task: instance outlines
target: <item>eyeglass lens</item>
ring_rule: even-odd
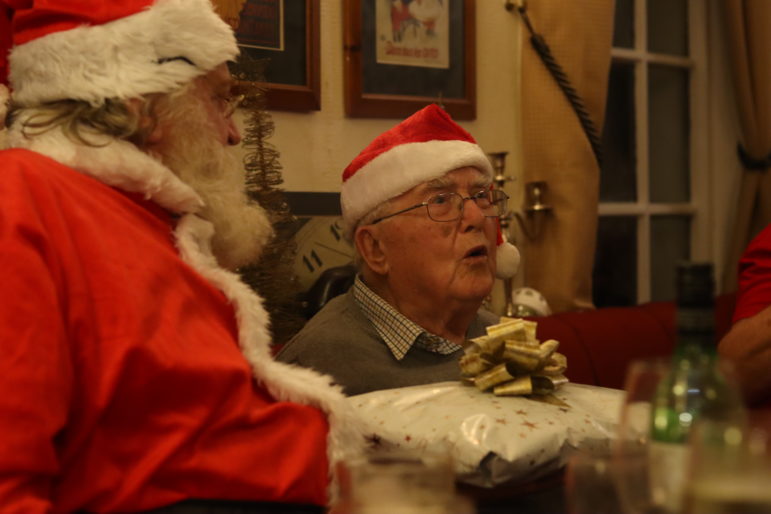
[[[507,195],[501,191],[497,190],[484,190],[472,195],[469,198],[464,198],[456,193],[440,193],[428,199],[426,205],[428,212],[430,218],[436,221],[450,221],[460,218],[465,201],[467,199],[474,201],[478,208],[482,211],[485,216],[499,216],[505,213]]]

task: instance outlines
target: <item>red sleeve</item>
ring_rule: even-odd
[[[751,316],[771,305],[771,225],[769,225],[750,243],[739,263],[739,290],[733,319],[734,323],[740,320]]]
[[[66,420],[71,388],[72,372],[62,319],[64,308],[53,259],[52,242],[45,228],[53,209],[47,208],[48,216],[37,207],[47,200],[19,171],[19,166],[4,151],[0,192],[0,267],[3,274],[0,286],[0,502],[3,512],[36,513],[50,511],[50,490],[52,479],[59,471],[59,463],[53,440],[63,428]]]

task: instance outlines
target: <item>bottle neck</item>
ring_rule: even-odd
[[[677,346],[675,353],[681,355],[685,352],[695,352],[712,355],[716,354],[716,346],[714,324],[714,312],[711,305],[687,306],[679,305],[677,311]]]

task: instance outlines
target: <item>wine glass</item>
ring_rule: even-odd
[[[616,448],[625,452],[637,452],[646,448],[649,441],[650,435],[652,404],[658,388],[661,383],[669,374],[670,364],[668,360],[663,358],[633,360],[627,369],[624,386],[625,395],[619,420],[618,437],[616,441]]]
[[[616,472],[611,452],[607,449],[578,449],[569,456],[567,460],[565,475],[566,502],[569,514],[619,514],[621,508],[615,481]]]
[[[669,376],[670,362],[665,358],[640,359],[631,362],[626,374],[624,387],[626,395],[622,406],[616,438],[612,445],[614,475],[622,510],[628,514],[666,512],[665,503],[670,492],[666,489],[671,485],[661,479],[659,474],[652,471],[650,429],[652,423],[653,401],[660,384]]]
[[[686,491],[685,512],[689,514],[726,514],[730,513],[757,514],[771,512],[771,434],[765,429],[732,420],[705,418],[695,424],[689,437],[690,463]]]
[[[475,509],[470,500],[458,494],[455,488],[455,475],[451,455],[446,451],[422,451],[403,449],[383,449],[372,451],[366,455],[347,460],[337,467],[340,485],[339,498],[331,512],[335,514],[377,514],[385,512],[396,514],[443,514],[450,511],[460,514],[473,514]]]

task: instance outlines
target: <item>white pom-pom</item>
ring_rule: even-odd
[[[10,97],[10,93],[8,89],[4,84],[0,84],[0,131],[5,127],[5,118],[7,113],[8,103]]]
[[[498,245],[496,253],[496,276],[501,279],[505,279],[513,277],[516,273],[518,269],[520,261],[520,254],[517,248],[509,242],[503,242],[502,244]]]

